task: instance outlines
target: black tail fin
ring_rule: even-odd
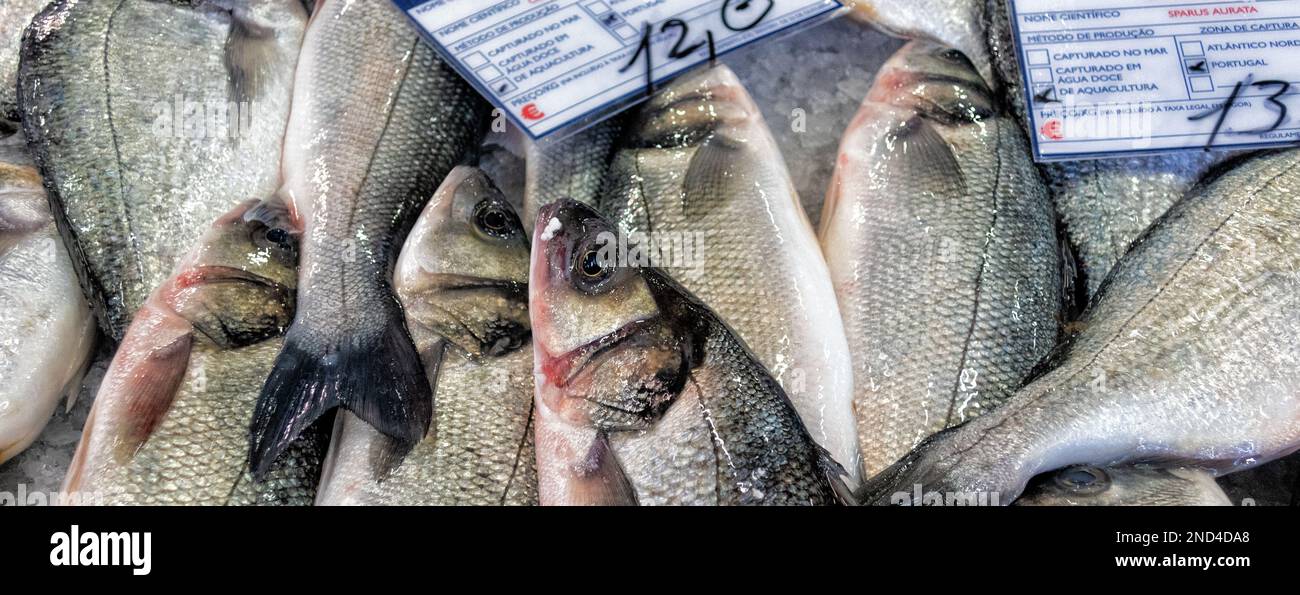
[[[251,422],[249,441],[249,469],[260,479],[274,461],[297,437],[323,414],[337,407],[343,407],[399,443],[414,444],[423,439],[432,421],[432,392],[419,357],[398,309],[388,320],[382,333],[345,337],[317,348],[320,341],[305,341],[303,329],[291,327],[275,366],[262,391]]]

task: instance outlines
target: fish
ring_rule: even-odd
[[[887,34],[908,39],[927,40],[959,50],[970,58],[987,84],[996,86],[985,33],[985,6],[982,0],[848,0],[844,3],[851,8],[850,17],[857,21],[871,25]]]
[[[666,272],[716,312],[735,331],[782,386],[814,438],[849,472],[851,485],[860,479],[856,429],[852,407],[852,366],[831,279],[814,232],[791,181],[783,159],[760,112],[735,74],[723,65],[687,74],[659,90],[629,120],[595,206],[619,225],[623,260],[644,261]]]
[[[307,16],[297,0],[231,0],[227,2],[171,3],[140,0],[89,2],[58,0],[39,13],[24,38],[19,69],[18,105],[27,140],[39,166],[62,234],[76,264],[84,291],[106,334],[115,342],[121,339],[133,315],[154,289],[162,283],[211,222],[246,200],[271,196],[279,186],[279,166],[295,67]]]
[[[1035,478],[1023,495],[1014,502],[1014,506],[1231,506],[1232,502],[1210,472],[1192,468],[1164,468],[1141,466],[1129,466],[1104,469],[1097,467],[1082,465],[1067,468]]]
[[[847,472],[814,440],[781,386],[730,327],[694,295],[658,268],[620,265],[609,246],[618,226],[584,204],[566,199],[542,207],[534,234],[529,288],[535,362],[539,499],[543,505],[826,505],[845,502]]]
[[[50,0],[5,0],[0,6],[0,119],[17,119],[16,90],[16,81],[21,43],[23,32],[37,14],[48,4]]]
[[[480,169],[462,165],[451,172],[418,219],[396,263],[395,288],[405,308],[407,322],[433,388],[436,405],[429,435],[409,452],[350,413],[341,413],[318,495],[319,505],[536,505],[538,498],[532,425],[534,392],[527,289],[530,245],[525,229],[509,200]]]
[[[1047,184],[1078,269],[1078,290],[1073,297],[1081,308],[1095,295],[1109,272],[1135,239],[1189,191],[1211,168],[1238,153],[1231,151],[1183,151],[1174,153],[1041,163],[1039,167]],[[1029,122],[1020,71],[1005,0],[989,0],[987,11],[989,53],[995,65],[996,77],[1005,91],[1006,101],[1017,121],[1024,126]]]
[[[96,335],[96,325],[79,287],[73,264],[59,236],[36,168],[26,151],[25,141],[16,124],[0,120],[0,303],[5,304],[0,310],[0,464],[11,459],[32,444],[46,425],[62,397],[66,395],[70,406],[80,389],[80,381],[90,361]]]
[[[1034,372],[1032,381],[996,410],[930,438],[867,484],[861,494],[864,502],[881,503],[918,485],[935,492],[983,492],[999,494],[1002,502],[1010,502],[1034,475],[1078,463],[1106,467],[1127,463],[1198,467],[1220,474],[1252,467],[1300,449],[1300,380],[1292,373],[1300,363],[1300,291],[1300,205],[1292,199],[1300,181],[1300,151],[1286,150],[1227,162],[1144,233],[1114,269],[1068,339]]]
[[[1054,348],[1061,327],[1061,263],[1051,202],[1034,166],[1023,131],[997,108],[996,101],[968,59],[958,51],[926,41],[912,41],[885,63],[854,121],[845,132],[823,212],[820,237],[839,302],[854,366],[854,402],[865,473],[877,474],[930,435],[985,413],[1010,397],[1037,362]]]
[[[247,466],[247,425],[263,382],[269,373],[294,310],[300,233],[284,205],[273,199],[247,201],[212,223],[172,276],[155,291],[134,320],[107,370],[66,477],[63,493],[80,501],[104,505],[308,505],[312,504],[325,450],[326,431],[306,432],[263,478],[256,482]]]
[[[392,285],[392,268],[405,237],[421,210],[451,169],[476,150],[487,130],[489,106],[450,66],[442,62],[400,11],[389,2],[318,1],[302,47],[289,124],[284,140],[283,194],[304,231],[297,312],[275,366],[264,388],[249,430],[251,468],[259,475],[294,438],[322,415],[341,406],[385,434],[411,446],[424,438],[432,416],[432,393]]]
[[[528,143],[526,147],[526,180],[525,184],[523,222],[527,229],[534,228],[538,209],[563,197],[592,205],[596,204],[624,129],[626,116],[620,115],[599,122],[571,136],[556,141]]]

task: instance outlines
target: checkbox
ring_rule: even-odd
[[[1209,74],[1209,68],[1208,61],[1204,58],[1184,59],[1186,71],[1190,74]]]
[[[503,96],[513,92],[517,88],[508,80],[502,79],[489,83],[496,94]]]
[[[1030,73],[1032,82],[1039,83],[1049,83],[1053,81],[1051,70],[1048,68],[1033,68]]]
[[[1037,49],[1035,50],[1029,50],[1027,53],[1028,64],[1031,66],[1046,66],[1050,65],[1050,59],[1048,50]]]
[[[1194,92],[1210,92],[1214,90],[1214,85],[1211,77],[1207,76],[1194,76],[1189,78],[1191,89]]]
[[[608,4],[600,0],[584,3],[583,6],[589,10],[592,14],[599,15],[611,10]]]
[[[476,69],[488,64],[487,58],[479,51],[464,58],[465,64],[472,69]]]
[[[615,29],[615,33],[621,38],[626,40],[638,37],[640,34],[637,29],[636,29],[626,24]]]
[[[489,65],[489,66],[476,70],[477,74],[485,81],[491,81],[503,76],[502,72],[494,66]]]
[[[1057,95],[1056,89],[1054,85],[1034,85],[1034,104],[1059,103],[1060,101]]]
[[[1192,57],[1193,56],[1204,56],[1204,50],[1202,42],[1198,41],[1185,41],[1180,44],[1184,56]]]

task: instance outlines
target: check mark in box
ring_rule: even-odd
[[[1050,58],[1048,50],[1043,49],[1027,50],[1027,61],[1030,66],[1046,66],[1050,65]]]
[[[1187,57],[1204,56],[1204,48],[1202,42],[1198,41],[1184,41],[1180,44],[1183,55]]]
[[[1211,77],[1207,76],[1194,76],[1189,78],[1190,86],[1192,91],[1200,93],[1207,92],[1212,92],[1214,89],[1214,85]]]
[[[1031,81],[1035,83],[1051,83],[1053,80],[1051,70],[1048,68],[1033,68],[1030,72]]]

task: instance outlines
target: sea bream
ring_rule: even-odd
[[[533,446],[533,356],[529,338],[527,296],[529,239],[512,205],[480,169],[462,166],[454,169],[419,217],[397,261],[395,288],[405,308],[407,323],[428,375],[436,405],[429,435],[409,452],[350,413],[341,413],[317,501],[324,505],[528,505],[537,503],[536,459]]]
[[[688,74],[665,86],[630,116],[597,201],[597,210],[610,216],[620,228],[618,255],[621,264],[656,266],[709,306],[733,329],[782,386],[815,440],[849,471],[851,484],[859,478],[857,435],[852,408],[852,369],[834,290],[817,239],[788,174],[785,163],[761,113],[735,74],[723,65]]]
[[[252,469],[261,473],[303,428],[340,405],[389,436],[413,445],[424,437],[432,415],[432,397],[422,364],[406,328],[402,309],[392,289],[392,266],[411,225],[452,167],[478,146],[486,129],[489,107],[461,77],[439,59],[404,15],[391,2],[318,1],[303,43],[284,151],[283,191],[304,231],[298,314],[285,338],[285,344],[261,397],[250,431]]]
[[[78,267],[83,289],[108,336],[119,340],[135,312],[212,222],[245,200],[271,196],[280,185],[279,167],[293,75],[307,17],[298,0],[231,0],[223,2],[161,2],[146,0],[95,2],[55,1],[39,14],[24,37],[19,76],[19,109],[28,140],[42,173],[60,229]]]
[[[1012,504],[1019,506],[1232,506],[1231,501],[1210,472],[1192,468],[1163,468],[1138,465],[1108,468],[1081,465],[1070,467],[1034,478],[1023,495]]]
[[[70,404],[80,389],[80,378],[90,358],[96,331],[95,322],[80,290],[73,265],[57,231],[36,167],[28,156],[22,135],[14,124],[0,119],[0,305],[0,405],[0,464],[26,449],[39,436],[62,397],[67,396]]]
[[[659,269],[619,265],[608,243],[618,228],[587,206],[563,199],[541,209],[534,237],[529,290],[535,359],[539,496],[543,505],[824,505],[840,502],[845,471],[812,438],[783,389],[721,318]]]
[[[999,493],[1004,503],[1018,495],[1033,475],[1075,464],[1106,466],[1136,462],[1195,467],[1222,473],[1254,466],[1300,449],[1300,341],[1300,208],[1294,196],[1300,185],[1300,151],[1288,150],[1228,163],[1212,180],[1183,199],[1140,238],[1117,265],[1070,338],[1041,368],[1045,372],[996,410],[933,437],[870,482],[865,493],[869,502],[889,502],[890,495],[920,485],[927,491]]]
[[[182,263],[175,274],[155,291],[130,327],[102,383],[64,485],[64,492],[87,503],[142,505],[311,505],[316,488],[327,432],[309,431],[257,482],[247,468],[247,425],[259,392],[282,342],[281,337],[293,316],[298,234],[283,206],[270,202],[248,201],[209,226],[195,250]]]
[[[1020,127],[998,109],[989,90],[963,53],[928,42],[914,41],[905,46],[883,66],[858,115],[845,134],[822,216],[821,239],[838,298],[854,363],[855,409],[866,474],[878,473],[931,434],[983,414],[1011,396],[1035,364],[1053,349],[1060,330],[1061,272],[1053,211]]]

